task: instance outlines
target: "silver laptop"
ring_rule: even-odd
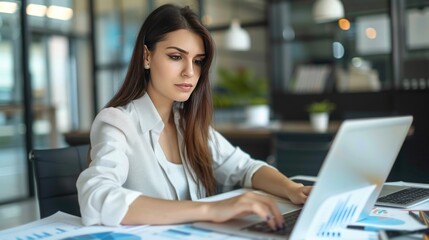
[[[392,184],[386,183],[388,184],[384,184],[380,194],[375,204],[377,206],[389,207],[400,208],[410,208],[429,201],[429,188],[427,187],[400,185]],[[302,183],[307,186],[308,185],[314,185],[317,180],[317,177],[305,176],[295,176],[291,178],[296,182]]]
[[[401,208],[409,208],[425,202],[429,201],[429,188],[401,186],[385,185],[382,190],[379,197],[374,205],[383,206]]]
[[[390,171],[409,130],[412,120],[412,116],[348,120],[343,122],[334,139],[331,147],[318,174],[317,180],[309,197],[304,207],[281,201],[277,202],[284,216],[293,215],[298,209],[296,224],[290,224],[288,230],[280,232],[267,232],[265,223],[255,215],[232,220],[224,223],[202,222],[193,223],[195,227],[248,237],[255,239],[304,239],[309,226],[312,221],[316,212],[325,199],[336,195],[376,184],[376,188],[370,197],[361,213],[360,218],[367,217],[375,202]]]

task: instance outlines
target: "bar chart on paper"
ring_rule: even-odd
[[[64,223],[48,223],[50,224],[43,225],[36,228],[30,228],[25,230],[21,229],[18,231],[11,231],[6,234],[0,236],[1,239],[22,240],[36,240],[50,238],[61,235],[68,232],[77,230],[81,227],[73,225]]]
[[[332,213],[326,221],[322,222],[318,231],[317,232],[317,237],[341,237],[341,232],[337,230],[353,220],[353,216],[355,216],[358,206],[350,202],[350,195],[347,199],[338,201],[334,208]]]
[[[196,228],[192,226],[188,225],[173,225],[169,226],[159,226],[151,227],[140,232],[136,231],[131,232],[141,237],[141,239],[162,240],[170,240],[174,239],[179,240],[198,240],[202,239],[221,240],[245,240],[248,238],[241,238],[241,237],[224,234],[208,230]]]
[[[120,233],[114,232],[108,231],[110,232],[102,232],[87,234],[70,237],[68,237],[61,240],[138,240],[142,239],[139,236],[127,233]]]
[[[318,211],[316,212],[308,232],[308,238],[332,239],[339,238],[344,238],[343,233],[346,225],[357,220],[365,205],[369,197],[374,190],[375,186],[366,187],[351,191],[327,198],[321,205]]]

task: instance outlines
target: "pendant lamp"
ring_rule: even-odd
[[[332,21],[337,20],[344,17],[344,7],[341,1],[339,0],[316,0],[316,1],[313,6],[313,17],[315,21],[315,22],[320,23]]]
[[[226,33],[225,38],[225,45],[227,49],[240,51],[249,50],[251,45],[250,37],[249,33],[240,26],[240,23],[238,19],[233,19],[231,23],[230,27]]]

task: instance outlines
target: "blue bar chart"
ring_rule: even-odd
[[[352,221],[352,218],[355,214],[357,209],[357,205],[349,202],[350,197],[340,201],[336,204],[333,212],[326,222],[322,223],[318,232],[316,236],[323,237],[336,237],[341,238],[341,231],[336,230],[344,226],[348,223]]]
[[[361,188],[333,196],[326,199],[322,203],[315,214],[309,229],[307,238],[311,239],[315,238],[322,239],[329,239],[344,238],[343,234],[346,226],[352,222],[357,221],[364,208],[375,188],[375,186],[370,186]]]
[[[80,228],[74,225],[57,223],[51,223],[44,225],[36,229],[21,230],[16,232],[10,232],[9,234],[1,236],[1,239],[28,240],[35,240],[51,238],[55,237],[70,231],[73,231]]]

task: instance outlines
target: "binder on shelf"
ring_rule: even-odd
[[[333,86],[332,81],[332,67],[327,64],[316,64],[312,65],[301,65],[297,67],[296,74],[296,78],[294,86],[292,88],[293,93],[320,93],[324,92],[328,90]]]

